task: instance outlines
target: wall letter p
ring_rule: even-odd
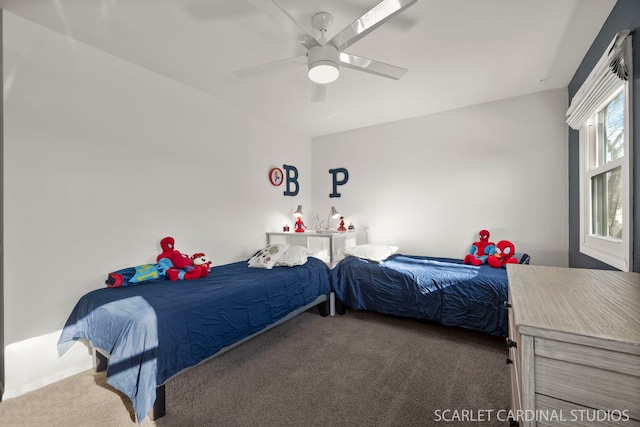
[[[337,188],[339,185],[343,185],[347,183],[349,178],[348,172],[346,168],[339,168],[335,169],[330,169],[329,172],[332,176],[332,180],[333,184],[332,188],[332,192],[329,196],[330,198],[341,197],[341,194],[337,192]],[[337,176],[340,172],[343,175],[341,180],[338,180]]]

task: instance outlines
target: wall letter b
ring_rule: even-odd
[[[296,167],[287,165],[282,165],[285,170],[286,182],[286,190],[282,193],[286,196],[295,196],[299,193],[298,175],[298,171]],[[291,191],[291,185],[294,185],[295,190]]]

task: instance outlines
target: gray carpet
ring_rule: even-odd
[[[376,314],[348,310],[344,316],[322,318],[314,311],[307,312],[169,381],[166,386],[167,414],[154,422],[145,417],[142,426],[457,426],[504,426],[509,424],[497,418],[498,411],[508,409],[508,367],[505,363],[506,351],[503,339],[472,331]],[[0,403],[0,426],[136,426],[129,400],[106,385],[104,375],[88,371],[22,396]],[[485,413],[485,419],[476,421],[444,420],[464,414]]]

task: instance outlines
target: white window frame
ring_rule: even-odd
[[[630,94],[627,89],[629,85],[625,82],[622,89],[625,93],[624,134],[624,156],[607,164],[607,169],[612,169],[618,166],[622,166],[622,193],[623,199],[622,203],[623,231],[621,240],[591,234],[592,217],[591,192],[591,178],[600,171],[600,168],[592,169],[588,149],[595,138],[595,130],[589,121],[580,130],[580,155],[580,251],[585,254],[623,271],[631,271],[631,228],[632,223],[631,212],[631,184],[630,142],[631,134],[630,130],[631,122],[629,113],[631,108]],[[598,111],[605,107],[611,100],[610,98]]]
[[[613,49],[620,40],[616,37],[572,101],[568,113],[570,126],[579,130],[580,224],[580,252],[623,271],[633,271],[632,244],[633,239],[632,196],[632,128],[633,110],[632,77],[625,80],[613,78],[609,66]],[[618,95],[621,89],[624,93],[624,157],[607,164],[607,168],[622,166],[622,190],[623,194],[622,217],[623,230],[621,240],[592,234],[591,178],[601,170],[594,170],[589,159],[589,146],[594,140],[596,131],[593,126],[593,117]],[[629,42],[621,47],[626,50],[629,76],[633,76],[631,68],[631,37],[627,35]]]

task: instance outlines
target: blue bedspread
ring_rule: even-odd
[[[312,302],[321,295],[330,293],[328,268],[321,260],[310,257],[304,265],[293,267],[276,267],[270,270],[247,267],[246,261],[214,267],[208,277],[195,280],[173,282],[168,280],[120,288],[104,288],[88,293],[79,300],[68,319],[58,342],[58,350],[61,355],[78,339],[87,339],[97,348],[107,351],[110,355],[107,371],[107,383],[126,394],[131,399],[139,424],[154,405],[156,394],[156,387],[180,371],[195,365],[222,349],[258,332],[292,312]]]
[[[354,257],[345,257],[332,271],[332,286],[338,298],[348,307],[358,310],[369,310],[387,314],[434,321],[445,325],[465,327],[500,336],[506,336],[508,324],[507,313],[503,303],[508,300],[508,284],[506,270],[483,265],[478,267],[464,264],[458,259],[411,256],[396,254],[379,264]]]

